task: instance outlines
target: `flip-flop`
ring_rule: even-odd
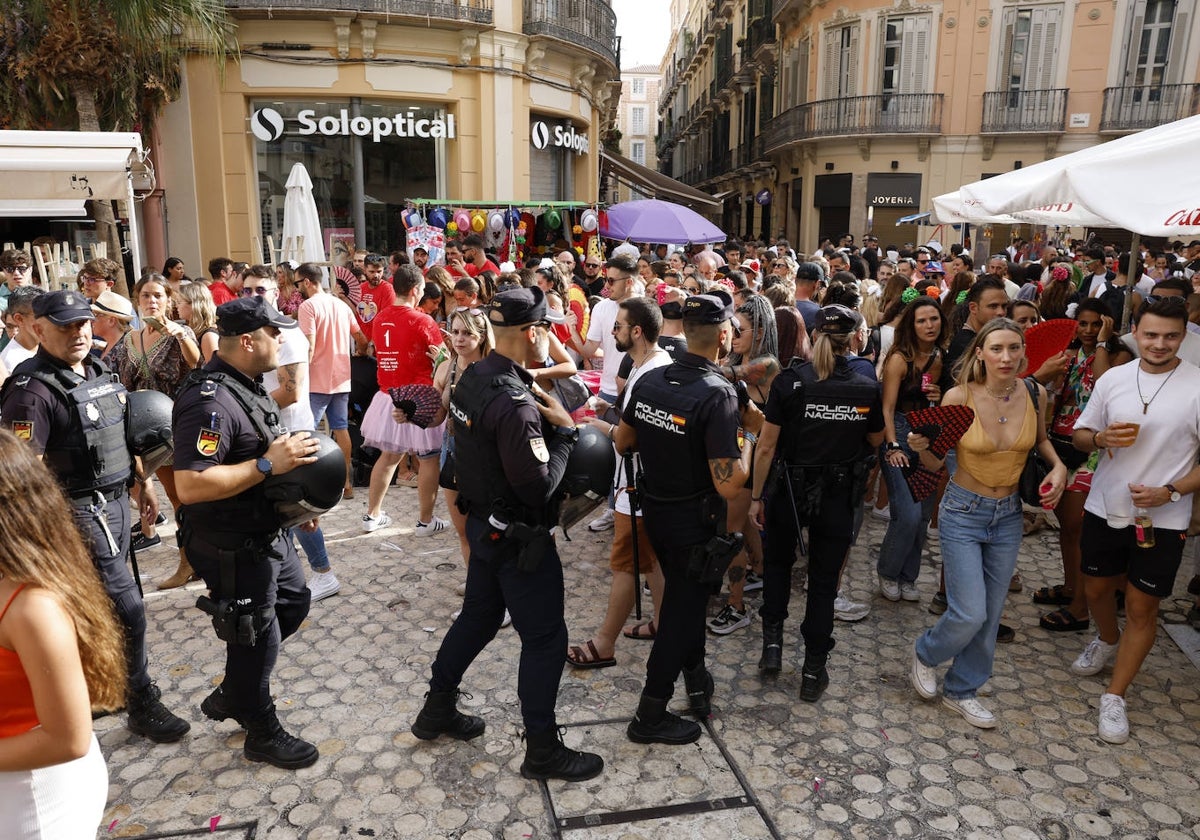
[[[566,659],[572,667],[579,669],[592,669],[616,666],[616,657],[601,658],[592,640],[589,640],[585,643],[587,650],[579,646],[570,646]]]
[[[1039,623],[1042,628],[1054,632],[1069,632],[1087,630],[1090,625],[1090,619],[1077,619],[1065,606],[1040,617]]]
[[[622,633],[624,637],[637,640],[647,640],[652,641],[656,638],[657,628],[653,620],[643,623],[637,624]]]
[[[1052,587],[1043,587],[1035,591],[1032,597],[1033,603],[1043,605],[1064,606],[1070,604],[1073,599],[1071,595],[1065,594],[1065,585],[1059,584]]]

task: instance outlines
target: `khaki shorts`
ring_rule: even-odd
[[[610,569],[633,574],[633,552],[630,516],[619,512],[614,512],[614,533],[610,557]],[[639,518],[637,530],[639,571],[643,573],[657,568],[656,555],[651,545],[644,522]]]

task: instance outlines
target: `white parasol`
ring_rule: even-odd
[[[281,260],[322,263],[326,261],[321,224],[313,193],[311,180],[303,164],[298,162],[291,169],[286,185],[281,247]]]

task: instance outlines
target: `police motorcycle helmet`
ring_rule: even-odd
[[[607,497],[612,485],[615,466],[615,454],[610,440],[598,430],[590,425],[580,426],[577,441],[569,457],[561,486],[568,497],[586,496],[595,499]]]
[[[300,465],[282,475],[268,475],[264,483],[264,494],[273,504],[281,528],[291,528],[326,513],[340,502],[345,482],[346,464],[342,449],[328,436],[310,431],[310,436],[318,441],[319,447],[315,454],[315,461]]]
[[[144,480],[170,461],[173,453],[173,439],[172,420],[173,400],[162,392],[148,389],[128,392],[125,421],[126,427],[126,442],[131,455],[137,456],[140,462],[136,470],[139,480]]]

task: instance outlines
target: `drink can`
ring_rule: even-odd
[[[922,391],[928,391],[933,381],[932,375],[928,373],[923,373],[921,376],[921,385]]]

